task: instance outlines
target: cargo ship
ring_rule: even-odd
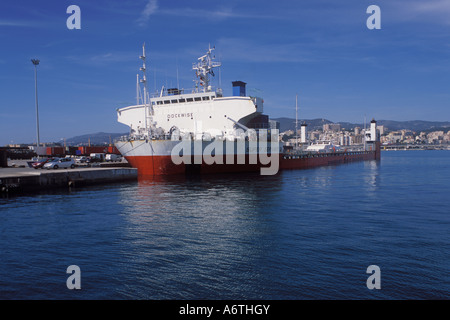
[[[245,81],[232,81],[233,96],[224,96],[221,88],[214,89],[211,83],[215,68],[221,67],[221,63],[216,61],[213,52],[214,48],[209,47],[205,55],[200,56],[192,68],[196,75],[194,88],[190,90],[162,87],[160,91],[150,94],[147,86],[145,45],[143,45],[141,60],[142,60],[141,75],[137,74],[136,91],[136,105],[128,106],[117,110],[118,121],[130,127],[130,133],[116,140],[115,145],[119,151],[133,167],[137,168],[140,175],[164,175],[194,173],[215,173],[260,171],[261,174],[275,174],[282,169],[298,169],[356,161],[380,159],[380,146],[376,126],[376,120],[372,120],[370,130],[365,133],[365,141],[363,150],[352,151],[324,148],[308,149],[306,142],[306,125],[302,125],[303,143],[292,148],[286,145],[279,138],[278,129],[273,127],[268,116],[263,113],[263,105],[264,101],[261,97],[247,96]]]

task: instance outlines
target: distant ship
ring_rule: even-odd
[[[281,169],[291,169],[304,168],[362,160],[380,159],[380,146],[376,129],[376,120],[372,121],[370,131],[366,133],[364,150],[348,152],[343,152],[330,145],[324,145],[322,149],[314,145],[310,147],[303,144],[303,148],[289,148],[279,138],[278,130],[271,127],[268,116],[263,113],[263,98],[246,96],[246,83],[242,81],[232,81],[233,96],[223,96],[221,88],[213,89],[210,78],[214,76],[213,69],[222,66],[215,59],[212,53],[214,49],[210,47],[205,55],[201,56],[193,66],[196,76],[194,89],[188,91],[178,88],[163,88],[157,93],[150,95],[147,87],[145,46],[143,46],[143,54],[139,57],[143,62],[141,77],[137,76],[137,104],[117,110],[118,121],[130,127],[130,134],[115,141],[115,145],[131,166],[137,168],[140,175],[162,175],[194,173],[241,172],[259,171],[263,174],[275,174]],[[302,134],[305,129],[302,124]]]

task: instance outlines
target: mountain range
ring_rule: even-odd
[[[129,133],[112,133],[99,132],[95,133],[76,136],[65,140],[66,145],[74,146],[81,145],[89,145],[87,144],[96,145],[106,145],[114,143],[114,140],[119,137]]]

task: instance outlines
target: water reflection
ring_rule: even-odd
[[[257,174],[238,174],[234,175],[207,175],[196,177],[175,177],[141,178],[136,186],[122,190],[120,200],[127,225],[124,229],[123,239],[129,242],[128,251],[122,254],[129,259],[128,264],[132,272],[142,279],[142,285],[152,290],[135,287],[134,296],[149,298],[168,298],[164,294],[169,286],[170,298],[174,298],[174,292],[180,294],[177,298],[243,298],[251,288],[261,288],[261,275],[258,269],[259,261],[266,259],[267,253],[276,251],[270,242],[264,240],[274,232],[273,227],[268,221],[268,213],[275,214],[270,207],[271,202],[276,203],[281,189],[280,176],[261,176]]]
[[[370,196],[375,197],[379,186],[379,179],[380,161],[373,160],[371,161],[365,161],[364,164],[364,171],[363,173],[365,189],[367,191],[367,195]]]
[[[195,176],[141,177],[134,188],[124,190],[121,194],[121,202],[125,205],[135,214],[144,214],[176,213],[181,210],[199,214],[204,214],[220,210],[220,212],[237,212],[244,211],[250,207],[262,201],[266,202],[271,198],[275,199],[282,187],[281,176],[261,176],[257,174],[238,174],[234,175],[215,175]]]

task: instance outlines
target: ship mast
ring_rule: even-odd
[[[136,87],[136,105],[139,105],[140,103],[140,95],[139,80],[139,74],[137,74]]]
[[[298,146],[298,95],[296,95],[296,114],[295,129],[296,145],[296,149]]]
[[[196,74],[199,83],[202,87],[201,92],[210,92],[212,89],[210,85],[210,75],[214,76],[213,68],[221,66],[221,63],[213,61],[216,58],[211,56],[212,50],[215,50],[215,47],[211,48],[210,45],[207,53],[199,58],[197,63],[193,65],[193,70],[195,70]],[[196,86],[196,91],[198,91],[198,86]]]
[[[143,85],[143,100],[145,116],[144,118],[145,120],[145,134],[149,134],[148,118],[150,118],[150,125],[151,123],[151,115],[153,114],[153,110],[152,110],[150,105],[149,104],[149,97],[147,84],[146,69],[146,61],[145,46],[145,42],[142,47],[143,49],[143,53],[140,57],[140,58],[143,62],[143,66],[139,69],[142,71],[143,75],[141,80],[140,81]]]

